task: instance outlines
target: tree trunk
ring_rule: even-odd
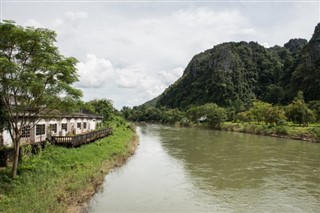
[[[17,175],[17,171],[19,159],[20,149],[20,140],[15,140],[14,143],[14,157],[13,161],[12,174],[12,178],[15,179]]]

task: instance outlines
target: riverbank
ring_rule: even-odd
[[[312,125],[305,127],[294,125],[284,125],[272,126],[263,124],[251,123],[241,123],[225,122],[219,127],[215,128],[209,127],[206,123],[182,125],[179,121],[174,125],[177,127],[182,126],[194,128],[201,128],[218,130],[223,131],[231,131],[244,133],[251,134],[267,136],[274,137],[291,139],[311,142],[320,143],[320,125]]]
[[[275,137],[292,139],[306,141],[319,143],[320,141],[320,127],[317,126],[303,127],[295,125],[291,126],[286,125],[278,126],[273,126],[261,124],[247,123],[236,123],[226,122],[221,126],[221,130],[228,131],[232,131],[246,133],[251,134],[268,136]]]
[[[20,166],[18,179],[12,180],[10,177],[10,168],[0,170],[0,212],[13,212],[17,213],[22,212],[81,212],[84,208],[86,203],[98,189],[102,183],[105,175],[111,168],[122,165],[128,157],[132,155],[138,143],[137,134],[125,123],[117,123],[113,125],[113,135],[90,144],[78,148],[70,149],[50,145],[38,155],[32,155],[24,158]]]

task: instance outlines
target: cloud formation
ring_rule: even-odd
[[[53,29],[57,32],[57,45],[63,55],[76,57],[80,61],[77,66],[81,81],[75,85],[83,90],[85,100],[96,98],[105,98],[112,99],[116,107],[120,108],[124,105],[132,106],[141,104],[158,95],[181,76],[184,69],[194,55],[222,42],[237,41],[256,41],[266,46],[282,45],[291,38],[310,38],[318,19],[319,12],[317,3],[271,3],[188,3],[108,3],[56,3],[44,4],[38,3],[4,4],[4,19],[15,20],[20,24]]]
[[[99,58],[92,54],[88,54],[86,60],[83,62],[79,62],[76,66],[78,70],[79,78],[79,82],[75,85],[81,88],[100,88],[107,84],[108,82],[114,74],[114,70],[113,66],[110,61],[107,60],[103,58]]]

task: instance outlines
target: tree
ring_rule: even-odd
[[[303,93],[302,91],[299,91],[297,95],[294,99],[293,102],[286,107],[286,113],[289,120],[300,125],[307,126],[309,122],[311,122],[315,120],[315,113],[310,109],[309,108],[307,104],[305,103]]]
[[[74,58],[69,58],[65,57],[59,53],[58,49],[54,44],[56,36],[55,32],[47,29],[29,27],[25,28],[17,25],[11,21],[0,22],[0,94],[3,104],[3,108],[8,118],[8,129],[14,145],[14,159],[12,169],[12,177],[15,178],[17,174],[18,163],[20,144],[20,139],[24,128],[28,126],[34,127],[39,120],[41,116],[49,116],[55,109],[59,109],[62,103],[71,98],[77,98],[81,96],[81,91],[72,87],[71,84],[78,80],[75,66],[78,61]]]
[[[123,106],[121,110],[121,112],[124,118],[128,120],[129,120],[129,116],[130,117],[132,113],[132,109],[131,108],[127,106]]]
[[[7,129],[8,125],[8,121],[7,116],[5,112],[4,107],[2,100],[2,98],[0,98],[0,147],[4,145],[3,142],[2,133],[4,129]]]
[[[211,127],[220,127],[221,123],[225,120],[226,120],[227,116],[226,110],[220,107],[216,104],[212,103],[208,103],[200,106],[191,107],[191,108],[187,110],[187,116],[193,121],[195,121],[201,117],[205,116],[207,119],[208,125]]]
[[[251,113],[248,112],[250,111],[243,111],[245,112],[240,112],[237,114],[236,115],[236,120],[239,120],[241,122],[248,122],[252,121]]]
[[[316,121],[320,121],[320,100],[316,100],[308,102],[308,107],[315,112],[316,116]]]
[[[252,116],[254,120],[258,121],[258,125],[262,120],[263,122],[265,119],[265,114],[268,109],[273,106],[271,104],[260,101],[254,101],[252,106],[249,111]]]
[[[178,121],[181,121],[184,116],[184,115],[181,111],[176,108],[174,109],[164,109],[162,116],[162,122],[164,123],[173,124]]]
[[[285,121],[286,120],[285,111],[281,108],[277,106],[273,107],[273,106],[268,109],[267,110],[265,114],[265,122],[268,124],[274,125],[276,124],[280,124],[280,123]]]
[[[107,99],[97,99],[87,102],[88,105],[85,107],[90,108],[90,104],[93,107],[94,111],[94,113],[101,115],[104,117],[103,120],[106,121],[110,119],[112,114],[116,111],[115,110],[113,106],[112,101]]]
[[[219,128],[220,128],[222,122],[226,120],[227,116],[226,110],[223,108],[222,108],[215,104],[207,104],[204,106],[206,106],[208,110],[207,115],[208,123],[210,127]]]

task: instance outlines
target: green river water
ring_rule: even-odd
[[[139,126],[137,130],[140,140],[140,144],[134,156],[123,166],[114,170],[106,176],[101,192],[97,193],[90,202],[88,212],[95,212],[320,212],[320,144],[261,136],[229,132],[187,128],[176,128],[167,126],[146,124]]]

